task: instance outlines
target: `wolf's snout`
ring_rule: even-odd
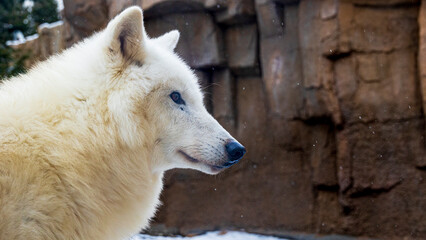
[[[244,146],[239,143],[235,141],[229,141],[225,146],[229,161],[228,161],[227,165],[231,165],[237,162],[243,157],[246,152],[246,150]]]

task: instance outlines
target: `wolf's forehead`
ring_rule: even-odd
[[[152,61],[151,62],[159,72],[157,73],[159,77],[163,78],[162,80],[166,82],[166,85],[181,85],[181,87],[186,87],[192,89],[198,89],[199,87],[197,78],[193,71],[177,54],[166,49],[154,42],[150,41],[149,44],[149,57]]]
[[[197,80],[194,76],[190,75],[184,75],[182,76],[170,78],[167,84],[168,85],[176,90],[182,91],[184,93],[188,93],[192,95],[201,93],[200,89],[200,85],[199,85]]]
[[[170,63],[169,66],[166,65],[166,67],[162,67],[161,71],[165,73],[160,75],[164,76],[168,76],[164,80],[169,84],[174,84],[183,85],[187,86],[194,87],[198,85],[198,81],[195,75],[191,69],[186,65],[180,64],[176,66],[170,66]]]
[[[181,60],[176,57],[176,59],[163,60],[164,62],[164,71],[166,71],[169,76],[169,80],[173,81],[176,83],[183,83],[186,85],[192,85],[191,87],[199,86],[198,85],[198,80],[192,69],[185,63]]]

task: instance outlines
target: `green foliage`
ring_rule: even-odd
[[[24,0],[0,0],[0,39],[1,43],[4,43],[4,40],[11,40],[13,37],[13,32],[20,31],[24,34],[28,34],[32,32],[31,26],[28,24],[30,19],[29,18],[30,14],[28,9],[24,8],[23,5]]]
[[[31,11],[23,6],[24,0],[0,0],[0,79],[16,75],[25,72],[24,61],[29,57],[29,53],[23,53],[15,50],[6,45],[6,41],[13,39],[16,32],[20,31],[26,36],[36,33],[36,29],[41,23],[48,22],[54,22],[59,20],[57,9],[57,4],[55,0],[33,0],[34,4]]]
[[[18,59],[17,63],[14,63],[13,56],[14,50],[7,46],[5,41],[13,39],[13,35],[15,31],[20,31],[24,33],[31,32],[28,24],[28,20],[29,14],[28,10],[23,7],[24,0],[0,0],[0,78],[8,77],[18,73],[23,69],[23,65],[21,59]]]
[[[36,27],[41,24],[46,22],[48,23],[55,22],[59,20],[59,18],[57,10],[57,2],[54,0],[34,0],[34,4],[32,10],[32,18],[34,22]]]

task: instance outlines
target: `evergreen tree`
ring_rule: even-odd
[[[29,53],[22,53],[17,54],[17,51],[6,45],[6,41],[14,39],[14,34],[21,32],[26,36],[36,33],[37,27],[41,24],[46,22],[51,23],[59,20],[59,17],[57,9],[57,2],[54,0],[33,0],[33,6],[31,10],[23,6],[24,0],[0,0],[0,80],[6,77],[9,77],[21,73],[25,71],[24,64],[25,59],[29,58]]]
[[[40,24],[45,23],[50,23],[58,21],[59,19],[57,8],[57,2],[54,0],[33,0],[34,4],[32,8],[32,18],[34,22],[36,29]]]
[[[23,5],[24,0],[0,0],[0,79],[13,75],[20,73],[24,70],[23,62],[26,56],[24,55],[18,59],[12,59],[15,51],[6,45],[6,41],[13,39],[13,35],[18,31],[20,31],[24,34],[30,34],[33,30],[29,25],[29,13],[28,9],[24,8]]]

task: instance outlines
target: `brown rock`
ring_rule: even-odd
[[[331,125],[323,124],[312,127],[311,131],[306,140],[305,138],[310,159],[313,172],[312,183],[317,186],[324,187],[337,187],[337,178],[336,159],[335,150],[336,148],[334,132]]]
[[[236,88],[238,116],[238,131],[237,138],[241,140],[248,150],[247,157],[242,163],[247,171],[241,172],[236,169],[226,175],[233,179],[236,173],[242,174],[241,180],[253,189],[257,189],[255,194],[250,194],[246,186],[238,184],[238,188],[245,189],[243,198],[245,202],[256,203],[256,206],[237,206],[237,210],[242,213],[243,217],[239,219],[235,226],[248,225],[255,227],[259,226],[257,221],[267,224],[273,229],[279,229],[283,226],[287,229],[297,230],[306,227],[311,224],[312,208],[312,196],[311,186],[304,184],[304,179],[309,178],[309,164],[303,157],[300,145],[302,141],[294,138],[301,137],[302,122],[288,122],[283,119],[277,119],[272,124],[266,117],[266,101],[261,79],[257,78],[238,78]],[[272,182],[279,182],[279,187],[272,189]],[[271,211],[261,213],[260,209],[270,209]],[[298,196],[304,196],[301,200]],[[268,129],[268,134],[264,133]],[[254,113],[257,117],[253,118]]]
[[[357,7],[354,12],[353,21],[353,28],[351,31],[351,45],[354,50],[363,52],[376,51],[391,51],[415,46],[417,42],[418,31],[418,27],[416,19],[418,8],[414,7],[389,9],[385,9],[378,11],[373,8],[369,8]]]
[[[341,218],[341,207],[338,201],[338,196],[336,192],[324,191],[319,190],[316,199],[317,208],[316,211],[315,228],[317,232],[324,234],[328,233],[328,234],[337,232],[335,231],[340,228],[342,224],[341,221],[336,220]]]
[[[251,141],[247,142],[246,147],[248,149],[256,149],[261,146],[257,142],[268,141],[264,133],[267,122],[266,121],[267,112],[265,106],[265,94],[262,87],[262,82],[260,78],[253,78],[238,78],[237,80],[235,92],[236,98],[237,120],[238,134],[242,142],[245,143],[245,139],[256,139],[256,141]],[[252,117],[256,114],[256,118]]]
[[[157,219],[167,226],[177,226],[184,235],[201,229],[208,230],[213,230],[217,228],[227,228],[232,227],[238,229],[242,227],[249,226],[255,229],[267,224],[270,229],[288,229],[298,230],[308,228],[312,214],[312,207],[311,203],[313,198],[310,185],[306,183],[309,178],[309,173],[289,170],[286,166],[286,162],[278,159],[265,157],[262,163],[256,165],[239,163],[239,164],[223,174],[220,178],[202,175],[202,178],[196,181],[173,181],[172,185],[167,186],[162,196],[164,204]],[[302,157],[300,153],[274,152],[286,159],[297,159],[301,161]],[[276,187],[276,182],[280,183],[280,187]],[[271,211],[262,211],[267,208]]]
[[[338,22],[337,20],[333,18],[333,19],[324,20],[322,25],[321,23],[320,27],[321,31],[320,37],[321,39],[321,51],[323,55],[331,59],[338,58],[340,55],[347,54],[349,51],[348,47],[347,49],[342,48],[339,44],[340,44],[338,37],[341,35],[338,28]]]
[[[339,2],[338,15],[337,13],[338,34],[334,37],[328,38],[328,45],[325,41],[323,46],[329,46],[329,48],[324,48],[324,52],[329,52],[331,57],[338,57],[339,55],[343,55],[348,54],[352,47],[352,36],[351,34],[353,26],[352,27],[354,11],[354,7],[351,3],[343,2]]]
[[[359,75],[361,81],[370,82],[377,82],[384,78],[384,67],[385,61],[384,57],[376,55],[359,55],[356,60],[357,62],[358,75]]]
[[[300,118],[304,120],[317,119],[332,117],[332,110],[330,109],[331,105],[328,105],[329,103],[327,98],[329,97],[330,93],[326,90],[322,88],[312,88],[308,89],[305,89],[303,93],[304,96],[303,99],[304,104],[303,109],[300,114]]]
[[[344,0],[344,1],[359,5],[370,6],[392,6],[404,4],[408,5],[411,4],[415,4],[419,3],[420,0],[385,0],[387,1],[379,0]]]
[[[88,1],[84,0],[64,0],[64,11],[66,20],[72,25],[75,30],[80,36],[84,37],[88,36],[95,31],[100,30],[105,27],[108,21],[108,9],[105,0],[92,0]]]
[[[167,14],[185,13],[202,11],[204,7],[204,0],[142,0],[142,7],[144,11],[144,16],[149,18],[150,17],[160,17]]]
[[[180,39],[176,49],[180,56],[191,66],[195,68],[208,68],[212,66],[219,66],[224,64],[222,32],[213,21],[212,17],[210,15],[202,13],[188,13],[184,14],[172,14],[159,18],[154,18],[146,19],[146,25],[145,26],[148,34],[152,37],[157,37],[166,32],[176,29],[180,31],[181,33]]]
[[[205,8],[210,11],[220,11],[226,9],[228,5],[228,1],[226,0],[205,0],[204,3]]]
[[[268,38],[284,34],[284,6],[275,2],[271,0],[256,0],[256,8],[257,16],[258,30],[259,28],[261,38]]]
[[[133,6],[141,6],[142,4],[142,0],[122,0],[118,1],[114,0],[106,0],[106,1],[108,8],[108,15],[109,19],[111,19],[117,15],[122,11],[128,7]]]
[[[235,114],[234,109],[236,105],[234,97],[235,89],[235,81],[233,77],[228,69],[221,70],[217,70],[213,72],[213,91],[212,96],[214,109],[213,110],[213,115],[224,127],[226,129],[232,133],[235,127]]]
[[[65,21],[64,22],[64,35],[66,48],[67,48],[71,47],[74,43],[76,43],[82,39],[82,35],[81,37],[79,34],[70,23],[71,22]]]
[[[353,180],[351,175],[352,173],[352,165],[351,160],[352,158],[351,153],[352,155],[351,146],[352,142],[350,142],[347,136],[346,132],[337,132],[336,137],[336,144],[337,148],[336,150],[337,166],[336,164],[339,187],[339,191],[342,193],[345,192],[352,186]],[[346,202],[342,203],[341,201],[342,206],[346,204]]]
[[[299,21],[298,25],[299,31],[299,36],[300,52],[302,56],[303,77],[304,97],[304,106],[302,111],[300,117],[304,119],[310,119],[331,117],[336,124],[341,124],[341,115],[334,87],[334,81],[333,64],[330,60],[326,58],[330,53],[324,54],[324,48],[328,49],[332,47],[334,52],[338,48],[336,39],[338,35],[337,22],[335,15],[331,16],[327,16],[325,21],[321,15],[330,13],[324,13],[324,8],[335,8],[335,1],[302,1],[299,5],[299,11],[304,13],[299,15]],[[328,45],[333,44],[333,46]]]
[[[301,1],[299,5],[299,11],[304,13],[300,15],[297,11],[296,13],[299,21],[294,23],[294,26],[298,28],[298,34],[300,47],[305,51],[316,51],[320,45],[320,41],[317,40],[320,36],[320,31],[317,31],[320,29],[322,22],[320,18],[321,1]],[[285,21],[285,31],[289,28],[287,21]],[[285,15],[289,7],[285,6]],[[310,58],[303,58],[304,61]]]
[[[213,111],[212,92],[213,91],[212,84],[212,75],[211,73],[207,71],[195,70],[195,74],[196,74],[199,80],[199,83],[204,94],[204,104],[209,112],[212,113]]]
[[[424,238],[426,231],[426,225],[424,219],[424,213],[426,209],[425,200],[426,188],[425,173],[411,169],[404,168],[404,175],[408,177],[403,179],[401,183],[389,189],[375,190],[370,190],[366,191],[354,198],[347,199],[351,205],[351,210],[347,227],[355,235],[361,235],[359,234],[375,236],[379,231],[382,239],[420,239]]]
[[[336,62],[334,66],[335,75],[336,83],[336,87],[341,105],[342,111],[347,109],[346,105],[350,105],[350,102],[354,95],[358,87],[358,82],[356,78],[355,69],[355,60],[351,57],[346,57],[348,58],[343,58]]]
[[[268,123],[267,134],[269,138],[272,138],[274,145],[289,151],[301,151],[306,148],[306,138],[308,138],[310,133],[305,123],[299,120],[290,120],[276,116],[269,118]]]
[[[306,120],[313,119],[318,119],[331,118],[333,123],[337,125],[342,124],[342,115],[339,104],[335,87],[333,67],[333,63],[327,59],[321,56],[321,54],[317,51],[305,51],[303,66],[304,68],[304,72],[303,76],[304,84],[303,98],[304,106],[300,116],[301,118]],[[310,57],[310,60],[304,60]]]
[[[300,2],[300,0],[274,0],[278,3],[283,4],[295,4]],[[261,1],[265,2],[270,0],[259,0],[259,2],[263,2]]]
[[[299,15],[298,29],[300,42],[299,42],[302,56],[303,72],[303,86],[307,88],[320,88],[323,84],[324,78],[322,72],[330,70],[325,65],[327,64],[328,60],[323,57],[320,47],[321,42],[317,39],[323,39],[327,37],[322,31],[324,22],[319,19],[321,3],[320,1],[302,1],[299,7],[300,11],[305,13]]]
[[[322,20],[326,20],[331,18],[335,18],[337,15],[338,11],[338,1],[336,0],[324,0],[322,1],[321,2],[320,15]]]
[[[426,154],[424,146],[423,125],[423,121],[417,120],[411,120],[402,122],[382,124],[375,123],[365,124],[357,124],[346,127],[343,131],[339,141],[347,142],[347,146],[337,150],[348,153],[345,155],[342,154],[338,157],[349,158],[345,160],[341,159],[340,162],[351,161],[351,168],[349,172],[343,174],[352,174],[348,178],[353,179],[352,188],[349,192],[353,195],[361,194],[365,191],[370,190],[390,189],[399,184],[408,176],[406,171],[415,167],[418,160],[423,158]]]
[[[422,0],[424,1],[421,1],[421,6],[418,20],[419,26],[419,44],[418,63],[420,79],[420,89],[422,97],[423,107],[423,115],[426,115],[426,1]],[[421,165],[426,166],[426,158],[425,156],[425,160],[422,161],[424,164]],[[425,129],[425,133],[426,135],[426,131]]]
[[[62,23],[58,22],[56,23],[60,23],[52,26],[52,24],[48,25],[43,25],[43,24],[38,27],[38,31],[39,37],[38,39],[39,43],[39,49],[38,58],[41,60],[45,60],[50,56],[59,52],[65,48],[65,44],[63,31],[64,27]]]
[[[425,154],[424,141],[422,120],[409,120],[409,121],[381,124],[383,123],[357,124],[346,127],[338,136],[337,140],[338,146],[337,151],[339,175],[339,181],[341,193],[339,201],[343,206],[347,215],[344,228],[353,234],[363,234],[374,236],[379,231],[384,231],[381,235],[386,239],[398,239],[404,236],[408,239],[415,239],[425,234],[424,222],[421,212],[425,211],[424,184],[425,171],[417,170],[414,166],[418,160],[423,158]],[[413,206],[402,208],[399,206]]]
[[[38,38],[33,38],[35,39],[26,40],[26,42],[22,44],[16,45],[11,45],[10,47],[17,51],[13,55],[14,58],[18,59],[22,57],[23,56],[28,56],[28,58],[24,63],[25,68],[30,69],[36,62],[40,61],[39,56],[40,58],[40,46],[39,48],[40,43]]]
[[[227,29],[226,34],[226,43],[228,64],[234,74],[239,75],[258,75],[260,72],[259,68],[258,49],[258,38],[257,29],[256,25],[246,25],[242,26],[236,27],[231,27]]]
[[[300,112],[303,107],[303,101],[302,62],[299,50],[298,10],[297,6],[292,5],[285,8],[285,13],[286,31],[285,35],[279,35],[274,38],[269,38],[261,40],[261,60],[264,85],[266,90],[268,103],[272,114],[289,119],[300,117]]]
[[[216,20],[219,23],[226,24],[230,25],[235,24],[251,22],[255,20],[255,15],[256,13],[254,7],[253,0],[233,0],[227,2],[227,8],[223,11],[215,12]]]
[[[393,51],[388,54],[383,53],[379,54],[357,54],[345,60],[339,60],[336,64],[336,82],[337,90],[341,104],[341,109],[344,117],[350,122],[367,122],[375,120],[382,121],[393,119],[405,119],[421,116],[421,101],[416,88],[415,52],[411,50]],[[374,65],[369,65],[372,61]]]

